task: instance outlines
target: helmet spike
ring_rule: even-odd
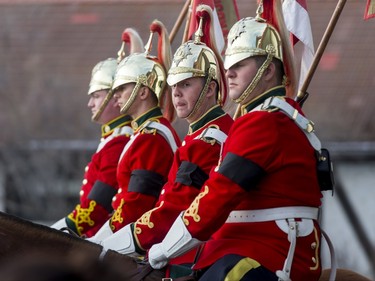
[[[266,22],[266,21],[262,16],[264,12],[264,7],[263,2],[264,1],[260,0],[258,4],[258,6],[256,11],[256,15],[255,19],[260,22]]]
[[[150,36],[148,41],[144,48],[145,52],[136,53],[128,56],[120,62],[117,69],[112,87],[112,89],[116,89],[122,85],[129,83],[136,83],[136,85],[132,92],[130,97],[126,103],[121,109],[121,113],[126,113],[132,104],[138,92],[139,88],[143,86],[147,87],[155,94],[162,109],[165,117],[169,119],[166,114],[167,109],[164,108],[164,103],[165,97],[171,96],[167,94],[169,88],[166,82],[166,75],[168,67],[167,61],[171,61],[171,48],[166,29],[164,25],[159,21],[155,20],[150,27]],[[158,44],[157,56],[151,55],[153,38],[156,32],[159,35]],[[170,58],[167,57],[169,53]]]
[[[152,41],[154,36],[154,32],[152,31],[150,31],[150,33],[148,41],[145,46],[145,52],[146,56],[149,56],[151,52],[152,46]]]
[[[120,49],[117,53],[117,62],[119,63],[125,56],[125,42],[122,42]]]
[[[264,1],[260,0],[258,4],[258,6],[256,12],[256,17],[254,17],[258,20],[263,20],[264,22],[264,20],[261,15],[263,14],[264,7],[263,6],[263,2]]]
[[[194,39],[194,43],[196,44],[200,44],[201,42],[201,38],[202,38],[204,34],[203,33],[203,16],[200,16],[199,25],[197,30],[194,35],[195,36]]]

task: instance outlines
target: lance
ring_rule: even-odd
[[[172,43],[177,33],[180,28],[182,23],[188,12],[190,4],[190,0],[187,0],[184,5],[176,21],[174,26],[173,27],[171,33],[170,31],[169,39],[171,43]]]
[[[307,74],[303,84],[297,95],[296,100],[298,102],[302,105],[307,99],[309,94],[306,91],[310,83],[318,65],[326,47],[335,27],[337,22],[346,3],[346,0],[339,0],[334,11],[327,27],[323,36],[316,52],[311,66]]]

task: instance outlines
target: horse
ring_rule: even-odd
[[[29,274],[27,280],[32,280],[30,273],[37,268],[41,268],[45,271],[48,271],[48,266],[61,273],[61,268],[56,267],[59,263],[65,269],[71,269],[75,274],[79,270],[81,275],[86,276],[86,279],[73,279],[76,280],[107,280],[130,281],[161,281],[165,276],[165,270],[153,270],[148,263],[142,261],[132,257],[120,254],[114,251],[109,250],[104,254],[102,246],[96,244],[74,235],[61,231],[8,214],[0,211],[0,277],[8,276],[12,275],[14,278],[6,278],[10,281],[25,280],[25,275],[20,276],[20,274]],[[370,280],[352,271],[345,269],[337,269],[336,281],[370,281]],[[323,270],[319,281],[328,281],[330,269]],[[38,271],[38,276],[33,280],[63,280],[61,279],[41,279],[41,271]],[[193,280],[192,278],[182,279],[179,280]],[[24,261],[25,266],[22,266],[22,261]],[[84,270],[91,274],[86,274]]]
[[[165,275],[164,270],[153,270],[148,264],[131,257],[109,250],[103,255],[102,246],[88,241],[77,236],[61,231],[8,214],[0,211],[0,265],[0,276],[4,276],[1,271],[4,268],[9,274],[8,269],[12,267],[12,262],[20,264],[19,260],[23,257],[28,261],[33,261],[36,267],[36,262],[40,261],[49,264],[61,262],[66,266],[70,266],[75,263],[72,269],[76,273],[81,265],[82,270],[89,264],[94,265],[87,270],[94,271],[100,267],[107,270],[100,273],[101,274],[116,273],[118,281],[138,281],[142,280],[147,281],[160,281]],[[17,269],[10,274],[20,274]],[[93,280],[104,280],[97,276]],[[81,272],[83,276],[86,273]]]

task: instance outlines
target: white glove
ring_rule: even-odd
[[[201,244],[202,242],[192,237],[183,221],[181,213],[177,218],[173,224],[169,231],[161,243],[156,244],[152,246],[149,252],[148,257],[150,265],[155,269],[160,269],[168,264],[169,259],[177,257],[183,254]]]
[[[154,244],[150,249],[148,255],[148,259],[150,264],[152,268],[156,269],[160,269],[166,266],[167,265],[169,260],[164,253],[162,247],[162,243],[157,243],[159,244]]]
[[[110,249],[118,252],[121,254],[123,254],[135,256],[139,256],[139,254],[135,252],[135,247],[132,230],[130,224],[127,225],[103,240],[102,240],[101,244],[105,250],[109,250]]]
[[[110,220],[109,220],[103,224],[103,225],[95,235],[91,237],[86,239],[88,241],[99,244],[102,244],[102,241],[107,238],[113,234],[113,232],[110,226]]]
[[[54,229],[60,230],[65,227],[68,227],[66,223],[66,219],[65,217],[56,222],[52,225],[50,227]]]

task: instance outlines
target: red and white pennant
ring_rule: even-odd
[[[306,0],[284,0],[282,5],[283,13],[284,18],[286,26],[289,31],[294,37],[292,41],[293,45],[294,45],[299,41],[303,43],[303,48],[301,60],[301,65],[299,83],[299,87],[302,85],[307,74],[313,61],[314,55],[314,46],[309,15],[308,16]]]

